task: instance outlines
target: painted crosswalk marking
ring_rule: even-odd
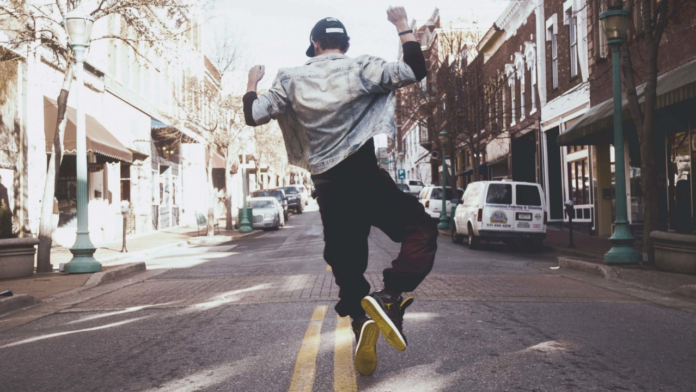
[[[334,391],[339,392],[357,392],[357,385],[353,357],[353,333],[352,331],[350,317],[341,317],[337,315],[338,319],[335,334],[334,359]]]
[[[316,360],[320,345],[321,330],[324,319],[327,312],[328,306],[324,305],[320,305],[315,308],[310,322],[306,332],[298,354],[290,386],[289,391],[294,392],[301,392],[312,391],[316,374]]]

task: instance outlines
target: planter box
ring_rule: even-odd
[[[0,239],[0,279],[10,279],[22,277],[32,276],[34,269],[36,248],[34,247],[39,244],[39,238],[17,238],[15,239]]]
[[[671,232],[657,231],[653,231],[650,235],[653,241],[655,252],[655,264],[658,269],[666,271],[696,275],[696,235],[680,234]]]

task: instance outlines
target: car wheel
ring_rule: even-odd
[[[284,215],[284,216],[286,223],[289,219],[289,212],[285,212]]]
[[[303,209],[301,205],[297,210],[298,212],[298,214],[302,214],[303,213]]]
[[[468,248],[472,250],[478,250],[480,247],[480,242],[479,237],[477,237],[474,233],[473,228],[469,225],[468,232],[469,230],[468,239]]]
[[[462,244],[464,239],[464,236],[457,233],[456,226],[454,224],[451,230],[451,238],[453,243],[458,244]]]

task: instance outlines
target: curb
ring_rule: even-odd
[[[110,269],[109,270],[93,274],[82,287],[87,288],[95,287],[104,284],[113,282],[135,273],[142,272],[147,270],[145,262],[137,262],[135,263],[127,264],[122,266]]]
[[[606,279],[619,280],[618,274],[614,270],[612,267],[604,265],[573,259],[562,257],[558,257],[558,265],[563,268],[575,270],[589,274],[602,277]]]
[[[684,285],[676,289],[672,294],[692,299],[696,299],[696,285]]]
[[[187,245],[187,240],[182,240],[171,243],[155,247],[150,248],[143,250],[130,253],[124,253],[108,257],[101,258],[97,259],[103,264],[127,259],[131,258],[146,257],[152,254],[158,253],[162,251],[167,249],[185,246]]]
[[[14,296],[0,299],[0,317],[3,317],[12,313],[19,311],[28,309],[39,305],[41,303],[33,297],[28,295],[21,294]]]
[[[187,244],[192,246],[209,245],[215,245],[235,241],[240,239],[254,237],[262,234],[265,232],[260,230],[256,230],[251,232],[233,236],[217,236],[209,237],[205,236],[201,237],[197,237],[187,240]]]
[[[593,254],[584,253],[579,251],[574,250],[564,247],[560,247],[554,246],[544,245],[544,248],[563,255],[578,257],[595,260],[602,260],[600,256]]]

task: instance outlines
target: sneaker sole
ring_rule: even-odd
[[[390,344],[397,350],[402,351],[406,350],[407,346],[405,341],[401,334],[388,316],[382,309],[378,302],[369,296],[361,299],[361,306],[372,320],[376,323],[379,329],[389,344]]]
[[[379,335],[379,329],[375,322],[370,320],[364,323],[361,330],[360,339],[357,344],[355,355],[355,363],[356,369],[360,375],[365,375],[365,376],[373,374],[377,366],[378,361],[376,351],[376,345]]]

